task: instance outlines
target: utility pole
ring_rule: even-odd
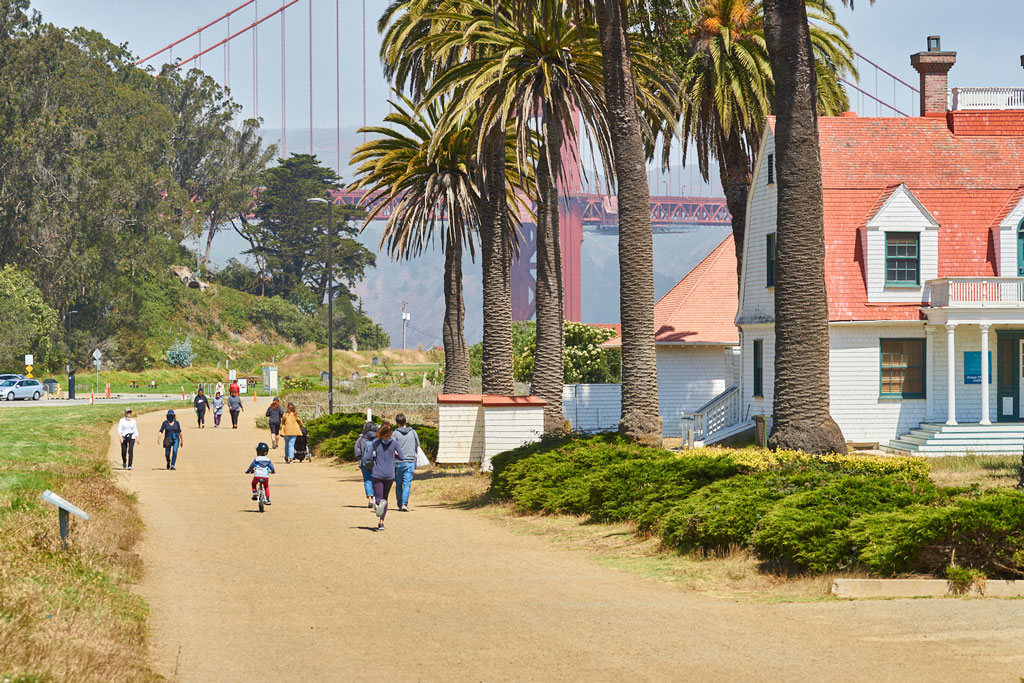
[[[411,319],[411,315],[406,311],[407,306],[407,302],[403,301],[402,304],[402,347],[403,351],[406,350],[406,332],[407,322]]]

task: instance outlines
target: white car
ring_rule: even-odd
[[[43,395],[45,388],[38,380],[32,379],[10,379],[0,383],[0,398],[11,401],[18,399],[26,399],[39,400]]]

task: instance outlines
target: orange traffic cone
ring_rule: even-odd
[[[90,405],[93,405],[95,401],[95,397],[94,392],[91,392],[90,395]]]

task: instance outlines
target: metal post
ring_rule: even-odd
[[[407,306],[407,302],[403,301],[402,304],[402,347],[403,351],[406,350],[406,330],[408,318],[408,315],[406,311]]]
[[[59,508],[59,526],[60,536],[64,549],[67,550],[67,541],[69,530],[69,515],[68,511],[62,508]]]
[[[330,194],[328,194],[328,250],[327,259],[328,281],[328,367],[329,397],[329,414],[333,415],[333,280],[333,238],[332,205]]]

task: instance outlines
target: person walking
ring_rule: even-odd
[[[217,394],[224,395],[225,389],[223,381],[218,380],[215,387],[215,395]]]
[[[377,433],[377,438],[372,442],[363,459],[362,466],[367,467],[372,467],[372,480],[375,504],[375,513],[379,519],[377,531],[384,531],[384,521],[387,511],[387,500],[395,480],[395,461],[404,457],[401,447],[392,437],[392,428],[390,423],[385,421]]]
[[[239,413],[244,410],[241,399],[237,393],[228,396],[227,403],[232,423],[232,429],[237,429]]]
[[[139,436],[138,428],[135,420],[132,414],[132,409],[126,408],[124,412],[124,417],[119,420],[118,427],[118,431],[121,447],[122,469],[132,470],[134,445]]]
[[[162,444],[165,450],[166,469],[171,470],[175,470],[176,458],[179,447],[183,447],[183,442],[181,426],[180,422],[176,420],[176,416],[174,410],[168,410],[166,414],[166,419],[161,425],[158,434],[158,446],[161,442],[160,435],[163,434]]]
[[[272,436],[272,446],[274,449],[278,448],[279,435],[284,411],[278,397],[274,397],[265,414],[269,421],[269,426]]]
[[[220,423],[225,402],[221,391],[218,390],[212,402],[212,406],[215,428],[219,428]]]
[[[372,466],[368,468],[362,465],[364,456],[375,438],[378,428],[373,422],[368,421],[364,423],[361,434],[357,439],[354,449],[355,460],[359,464],[363,479],[364,489],[367,501],[367,507],[371,509],[374,508],[374,493],[372,481]]]
[[[240,392],[240,386],[237,380],[238,379],[234,379],[229,386],[228,390],[229,396],[239,396]]]
[[[196,395],[193,401],[193,405],[195,409],[197,417],[198,428],[202,430],[205,426],[205,415],[206,411],[209,406],[209,402],[202,387],[199,387]]]
[[[294,403],[289,402],[286,410],[282,418],[280,433],[284,438],[285,444],[285,455],[286,463],[291,463],[294,458],[294,446],[296,438],[304,433],[305,426],[298,414]]]
[[[400,413],[395,416],[396,428],[392,436],[401,448],[402,457],[396,459],[396,469],[395,473],[396,485],[396,496],[400,511],[408,511],[408,505],[413,477],[416,466],[417,454],[420,448],[420,442],[417,432],[411,427],[407,425],[407,420],[404,414]]]

